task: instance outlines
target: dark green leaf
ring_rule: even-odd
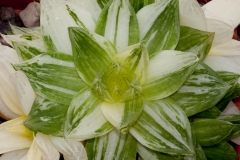
[[[130,0],[130,2],[132,5],[136,13],[142,8],[146,6],[155,2],[155,0]]]
[[[217,117],[221,114],[221,112],[218,108],[214,106],[214,107],[208,109],[195,115],[194,116],[194,117],[199,118],[208,118],[215,119]]]

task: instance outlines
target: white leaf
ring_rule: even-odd
[[[182,26],[186,26],[197,29],[205,31],[207,28],[207,23],[206,18],[202,9],[196,0],[179,0],[180,19],[180,23]]]
[[[0,59],[4,59],[11,63],[12,64],[20,63],[19,62],[17,52],[13,49],[7,46],[4,46],[0,44]]]
[[[11,77],[12,82],[19,100],[21,108],[22,108],[23,112],[27,115],[28,115],[31,109],[33,103],[36,97],[35,93],[27,77],[24,73],[20,71],[16,71],[15,73],[10,75]]]
[[[218,45],[212,47],[209,53],[209,55],[225,56],[231,56],[240,55],[240,42],[236,40],[230,39],[229,41]],[[215,42],[215,37],[214,40]]]
[[[22,149],[29,148],[32,142],[31,139],[8,132],[1,129],[0,130],[0,137],[1,141],[0,150],[0,154],[5,153],[11,151]]]
[[[19,115],[18,115],[8,108],[1,98],[0,96],[0,116],[5,119],[7,120],[12,119],[19,117]]]
[[[21,42],[25,42],[29,40],[27,40],[19,37],[23,36],[21,35],[6,35],[0,34],[3,38],[9,45],[13,46],[12,43],[12,41]]]
[[[237,27],[240,22],[240,11],[239,7],[240,5],[240,1],[238,0],[215,0],[211,1],[202,7],[207,18],[211,18],[220,20],[225,22],[232,26],[233,28]]]
[[[27,154],[28,150],[29,149],[22,149],[20,150],[19,150],[8,152],[4,154],[0,157],[0,160],[19,160],[25,156]]]
[[[217,45],[230,41],[232,38],[234,30],[234,28],[228,24],[222,21],[214,19],[207,18],[207,31],[212,32],[214,32],[215,33],[214,38],[213,44],[211,44],[215,47]]]
[[[27,154],[26,159],[27,160],[34,160],[32,159],[37,160],[42,160],[42,155],[41,157],[42,154],[37,145],[35,141],[36,140],[34,140]]]
[[[41,133],[37,133],[37,134],[34,140],[35,140],[36,143],[38,147],[42,154],[42,158],[45,160],[59,160],[60,156],[59,152],[57,150],[52,144],[48,136]]]
[[[57,150],[63,154],[65,160],[86,160],[88,159],[87,156],[85,149],[82,143],[77,141],[65,140],[64,138],[56,137],[50,136],[52,137],[49,137],[51,141]]]

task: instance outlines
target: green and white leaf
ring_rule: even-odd
[[[201,60],[203,61],[207,55],[211,47],[212,42],[214,37],[214,33],[203,31],[195,29],[189,27],[185,27],[181,26],[180,29],[180,38],[177,47],[174,49],[176,50],[195,53],[200,59]]]
[[[138,153],[141,157],[142,158],[145,160],[179,160],[178,158],[172,155],[167,154],[160,152],[155,151],[148,148],[139,143],[138,142],[137,149]]]
[[[134,123],[135,123],[140,116],[142,112],[143,108],[143,99],[140,97],[139,97],[132,100],[126,102],[108,103],[106,102],[102,103],[101,108],[102,111],[106,119],[116,128],[121,132],[124,134],[128,133],[129,127]]]
[[[29,41],[23,38],[20,37],[23,35],[8,35],[0,34],[5,41],[10,45],[13,47],[12,41],[13,43],[13,41],[16,42],[24,42]]]
[[[9,25],[14,35],[21,35],[29,33],[36,33],[36,35],[40,35],[37,37],[41,38],[41,34],[40,27],[34,27],[30,28],[20,27],[14,25],[13,26],[10,22]]]
[[[35,100],[32,106],[32,108],[25,121],[24,124],[25,127],[36,133],[39,132],[49,135],[62,136],[63,136],[63,125],[64,121],[68,108],[68,106],[50,101],[39,96],[35,99]]]
[[[180,22],[181,26],[186,26],[197,29],[204,31],[208,30],[207,29],[207,21],[203,11],[201,7],[197,1],[193,0],[179,0],[179,2]]]
[[[194,72],[187,80],[183,85],[175,94],[171,95],[171,97],[185,112],[188,116],[190,116],[203,111],[212,107],[218,103],[225,95],[230,87],[227,83],[226,83],[209,67],[203,63],[199,63],[199,64],[195,71]]]
[[[124,66],[128,66],[131,71],[137,76],[141,84],[144,84],[145,80],[146,82],[147,74],[147,69],[149,61],[148,52],[144,43],[140,43],[131,46],[125,49],[116,55],[114,59],[119,62],[123,64]]]
[[[103,69],[107,68],[110,64],[113,58],[116,53],[116,51],[112,43],[105,38],[97,34],[88,32],[83,29],[75,27],[70,27],[69,30],[69,34],[72,45],[73,51],[73,59],[79,75],[86,84],[91,85],[97,73],[102,69]]]
[[[172,51],[165,50],[167,51],[162,51],[157,53],[151,60],[150,58],[148,69],[148,74],[146,82],[143,86],[143,94],[146,100],[155,100],[167,97],[177,91],[183,84],[189,76],[194,70],[197,66],[198,62],[198,60],[197,56],[192,53],[188,52]]]
[[[202,146],[211,146],[219,143],[223,140],[230,134],[234,127],[234,126],[232,123],[225,121],[214,119],[205,119],[201,118],[203,119],[195,119],[192,123],[192,127],[196,136],[197,142]]]
[[[88,159],[95,160],[109,160],[113,159],[126,160],[136,160],[137,148],[137,141],[130,135],[132,134],[121,134],[118,130],[114,129],[106,135],[93,139],[87,141],[86,148]]]
[[[98,21],[95,32],[105,37],[112,42],[118,51],[120,51],[125,48],[131,45],[138,43],[139,41],[140,36],[138,22],[136,15],[129,1],[130,0],[112,0],[106,5],[102,11],[98,20]]]
[[[180,34],[179,14],[178,5],[178,0],[163,0],[158,2],[157,2],[147,6],[141,9],[137,14],[139,24],[140,32],[140,40],[144,40],[146,43],[149,53],[151,59],[155,54],[162,50],[171,50],[175,48],[178,42]]]
[[[204,152],[206,156],[210,159],[214,159],[229,160],[236,160],[238,156],[234,148],[227,142],[221,142],[220,144],[214,145],[207,147],[203,147]]]
[[[89,88],[85,87],[80,90],[78,94],[74,97],[68,110],[67,115],[65,119],[64,130],[64,134],[65,138],[70,139],[76,140],[80,141],[96,137],[103,135],[107,133],[113,128],[112,126],[107,120],[104,116],[101,110],[102,101],[93,95],[89,89]]]
[[[61,53],[52,53],[48,53],[39,55],[23,63],[14,65],[15,70],[20,70],[24,72],[28,78],[33,88],[36,93],[44,98],[52,101],[58,103],[62,104],[69,105],[73,97],[80,89],[86,85],[79,77],[76,70],[74,65],[72,56]]]
[[[28,60],[42,53],[42,52],[46,52],[48,50],[45,47],[44,43],[42,39],[38,39],[38,40],[29,41],[25,42],[12,42],[14,49],[17,51],[20,62],[22,62],[26,60]]]
[[[142,8],[155,2],[155,0],[130,0],[130,2],[134,9],[136,13]]]
[[[130,132],[140,143],[149,148],[153,150],[165,153],[172,154],[180,154],[185,155],[194,154],[193,142],[192,137],[191,129],[189,121],[185,114],[175,102],[170,99],[161,99],[163,100],[151,101],[145,101],[144,109],[141,116],[135,124],[130,128]]]
[[[55,48],[52,46],[55,46],[56,50],[67,54],[72,54],[72,50],[71,45],[68,34],[68,27],[74,26],[78,26],[86,29],[86,28],[92,31],[95,29],[95,23],[90,13],[85,9],[81,7],[75,6],[69,2],[64,1],[50,0],[44,0],[42,1],[41,2],[41,29],[44,41],[47,48]]]

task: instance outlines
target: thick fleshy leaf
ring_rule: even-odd
[[[153,150],[171,154],[194,154],[194,150],[193,145],[191,129],[189,121],[186,115],[176,103],[170,99],[163,99],[161,100],[145,102],[144,109],[141,116],[131,129],[130,127],[130,132],[140,143],[149,148]]]
[[[106,5],[109,0],[84,0],[78,1],[80,0],[66,0],[74,4],[82,7],[88,10],[92,15],[96,23],[97,21],[99,16],[102,10],[101,8],[102,8]]]
[[[240,17],[238,16],[240,13],[239,7],[240,3],[238,0],[219,0],[217,1],[212,1],[203,6],[203,9],[206,16],[208,18],[216,19],[227,23],[233,27],[234,28],[235,28],[239,25],[240,21]]]
[[[238,55],[239,57],[240,53],[239,54],[240,46],[240,42],[236,40],[229,40],[229,41],[219,45],[212,47],[209,53],[209,55],[225,56],[236,56]]]
[[[60,104],[69,105],[73,97],[85,84],[79,77],[76,70],[74,65],[72,56],[60,53],[45,53],[47,54],[42,54],[33,58],[33,59],[26,61],[23,63],[15,65],[14,66],[16,70],[20,70],[24,72],[28,78],[33,88],[36,93],[44,98]]]
[[[1,59],[5,59],[6,60],[12,64],[14,64],[19,63],[19,59],[18,58],[17,53],[14,49],[7,46],[1,45],[0,43],[0,57]]]
[[[3,101],[1,97],[0,98],[0,116],[4,119],[8,120],[13,119],[18,117],[20,116],[15,113],[10,109],[8,107]]]
[[[198,60],[197,56],[192,53],[188,52],[172,51],[163,51],[155,55],[151,60],[150,58],[148,69],[148,76],[146,82],[143,86],[143,94],[146,99],[151,100],[155,100],[167,97],[177,91],[183,84],[189,76],[194,70],[197,66],[198,62]]]
[[[9,76],[11,76],[12,83],[14,87],[18,98],[20,103],[21,108],[26,115],[28,115],[31,109],[33,103],[36,97],[35,93],[28,79],[24,73],[20,71],[17,71]]]
[[[85,87],[80,90],[78,94],[74,97],[68,110],[64,126],[64,136],[68,139],[72,139],[81,141],[82,140],[88,139],[103,135],[107,133],[113,128],[111,124],[107,121],[103,114],[101,110],[101,107],[102,101],[93,95],[87,87]]]
[[[57,150],[52,144],[48,136],[45,135],[41,133],[37,133],[34,139],[38,147],[42,154],[42,158],[45,160],[59,160],[60,156],[59,152]]]
[[[37,97],[34,102],[31,110],[24,124],[26,127],[35,132],[40,132],[46,134],[61,136],[63,136],[63,125],[67,110],[68,110],[68,106],[54,102],[48,100],[40,97]]]
[[[204,111],[199,113],[195,115],[194,116],[194,117],[201,118],[209,118],[214,119],[219,116],[222,112],[216,107],[215,106],[210,108],[206,110],[204,110]]]
[[[204,59],[204,63],[205,63],[213,69],[213,70],[218,71],[226,71],[240,74],[240,64],[231,59],[230,59],[226,57],[220,56],[207,56],[205,60]]]
[[[37,145],[34,139],[33,141],[28,152],[26,156],[26,160],[33,160],[31,159],[38,160],[42,160],[42,155],[41,157],[42,154]]]
[[[233,72],[220,71],[222,72],[217,72],[218,75],[228,84],[229,84],[230,88],[223,98],[215,105],[222,111],[226,108],[230,101],[235,98],[240,94],[240,92],[236,92],[237,87],[239,86],[238,82],[239,80],[240,74],[232,73]]]
[[[70,27],[69,30],[69,34],[72,45],[73,51],[73,57],[75,65],[79,74],[83,81],[89,85],[91,85],[97,73],[102,69],[104,69],[108,67],[113,57],[116,53],[115,47],[111,44],[112,43],[103,37],[94,33],[90,33],[80,28]]]
[[[0,129],[3,130],[4,130],[11,133],[16,135],[25,137],[31,139],[33,138],[32,132],[26,128],[24,127],[23,123],[26,118],[26,117],[23,116],[9,121],[7,121],[5,122],[0,125]]]
[[[212,107],[218,103],[225,95],[230,87],[227,83],[226,83],[209,67],[203,63],[199,63],[198,67],[196,69],[192,75],[190,75],[190,76],[180,89],[174,94],[171,97],[174,101],[178,103],[180,107],[184,110],[187,115],[190,116],[203,111]]]
[[[14,49],[17,51],[18,55],[19,58],[21,62],[26,61],[24,60],[28,60],[38,55],[47,50],[45,47],[42,39],[40,39],[36,40],[27,42],[12,42],[13,44]]]
[[[143,108],[143,101],[142,97],[139,97],[132,100],[126,102],[108,103],[106,102],[102,103],[101,108],[102,111],[106,119],[116,128],[120,131],[125,134],[128,132],[130,126],[138,119],[142,112]]]
[[[177,47],[174,49],[176,50],[195,53],[200,59],[201,60],[203,60],[207,55],[211,47],[212,42],[214,37],[214,33],[206,32],[207,31],[202,31],[188,27],[182,27],[184,26],[180,27],[180,38]]]
[[[199,4],[196,0],[179,0],[180,23],[182,26],[186,26],[197,29],[204,31],[207,29],[207,23],[206,18],[202,9]]]
[[[229,143],[225,142],[222,142],[219,144],[207,147],[203,147],[204,152],[207,157],[211,159],[232,160],[236,160],[238,156],[236,152],[233,147]]]
[[[64,160],[88,160],[88,159],[85,148],[81,142],[75,141],[65,140],[64,138],[60,137],[51,137],[53,136],[49,137],[50,140],[54,146],[59,152],[63,154],[64,158]]]
[[[4,105],[5,103],[7,107],[16,114],[19,115],[24,115],[24,112],[21,110],[19,101],[13,86],[9,77],[11,73],[14,73],[15,71],[12,67],[10,63],[5,60],[0,60],[0,96],[3,101]]]
[[[129,67],[129,68],[138,78],[141,84],[144,84],[145,80],[146,82],[147,74],[147,69],[149,61],[148,52],[144,43],[140,43],[131,46],[125,49],[116,55],[114,59],[119,62],[123,64],[125,66]]]
[[[147,6],[141,9],[137,14],[139,24],[140,32],[140,40],[144,40],[146,43],[149,54],[151,58],[157,53],[162,50],[170,50],[175,48],[178,42],[180,34],[179,14],[178,5],[178,0],[163,0]]]
[[[146,6],[155,2],[155,0],[130,0],[130,2],[134,9],[136,13],[142,8]]]
[[[215,47],[216,46],[227,42],[232,40],[233,32],[234,32],[234,28],[228,24],[223,22],[223,21],[218,20],[209,18],[207,18],[207,31],[216,33],[214,34],[214,38],[213,45]]]
[[[0,154],[5,153],[7,152],[16,150],[21,149],[29,148],[32,142],[32,138],[20,136],[21,135],[17,135],[10,132],[8,132],[2,129],[0,129],[0,137],[2,146],[1,144],[0,147]]]
[[[192,127],[196,136],[197,142],[202,146],[211,146],[219,143],[227,137],[231,132],[234,127],[234,126],[232,123],[225,121],[214,119],[205,119],[201,118],[203,119],[195,119],[192,123]],[[220,128],[222,129],[219,129]]]
[[[9,152],[6,153],[1,155],[0,160],[13,160],[14,159],[21,160],[22,157],[23,159],[24,155],[25,157],[28,151],[28,149],[20,149],[22,150],[17,150]]]
[[[139,41],[140,36],[138,22],[136,15],[129,1],[130,0],[113,0],[107,4],[103,10],[99,18],[96,28],[95,32],[105,37],[109,40],[115,45],[117,50],[119,51],[127,47],[128,46],[138,43]]]
[[[136,160],[137,146],[137,141],[130,135],[132,134],[122,134],[115,129],[114,129],[106,135],[93,139],[87,141],[86,148],[87,154],[89,159],[94,160],[108,160],[112,159],[127,160]]]
[[[137,148],[138,154],[145,160],[178,160],[178,158],[172,155],[167,154],[155,151],[148,148],[139,143],[138,142]]]
[[[65,1],[49,0],[42,0],[41,3],[41,26],[43,37],[46,47],[50,49],[54,49],[54,45],[57,51],[66,53],[67,54],[72,54],[72,50],[68,34],[68,27],[73,26],[78,26],[86,29],[86,28],[93,31],[95,28],[95,23],[91,15],[88,11],[83,8],[79,6],[76,6],[70,3]]]

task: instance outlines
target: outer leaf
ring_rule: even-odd
[[[155,0],[136,0],[138,1],[134,0],[130,0],[130,2],[134,9],[136,13],[142,8],[146,6],[155,2]]]
[[[227,142],[224,142],[220,143],[220,144],[207,147],[203,147],[203,149],[207,157],[213,159],[230,160],[236,160],[237,158],[237,154],[233,147],[229,144]]]
[[[16,70],[20,70],[24,72],[28,78],[33,88],[36,93],[44,98],[60,104],[69,105],[74,95],[85,85],[83,81],[79,78],[73,63],[72,56],[60,53],[45,53],[47,54],[42,54],[32,59],[20,64],[14,66]]]
[[[183,84],[188,77],[194,70],[198,64],[198,60],[197,56],[193,54],[188,52],[172,51],[163,51],[158,53],[149,61],[148,72],[148,76],[146,82],[143,86],[143,94],[146,99],[151,100],[161,99],[170,95],[177,91]]]
[[[0,60],[0,96],[4,104],[13,112],[18,115],[24,115],[24,112],[21,110],[19,101],[15,91],[12,84],[11,83],[10,78],[9,78],[11,73],[14,73],[15,71],[11,65],[10,63],[5,60]]]
[[[115,127],[123,133],[125,134],[128,132],[129,128],[139,117],[142,112],[143,108],[143,101],[141,97],[139,97],[132,100],[128,101],[124,103],[110,103],[104,102],[101,106],[102,111],[107,120]]]
[[[146,42],[149,53],[151,58],[157,53],[162,50],[171,50],[175,48],[178,42],[180,34],[179,14],[178,7],[178,0],[163,0],[156,3],[147,6],[140,10],[137,14],[138,19],[139,23],[140,33],[140,40],[144,40]]]
[[[31,28],[19,27],[14,25],[13,26],[10,22],[9,25],[14,35],[20,35],[28,33],[32,33],[35,32],[37,36],[38,35],[39,35],[38,38],[42,37],[41,36],[41,34],[40,27],[35,27]]]
[[[30,159],[38,160],[42,160],[42,154],[37,145],[35,141],[34,139],[29,150],[26,157],[26,160],[32,160]]]
[[[23,123],[26,118],[27,117],[24,116],[8,121],[5,122],[0,125],[0,129],[19,136],[22,136],[31,140],[33,138],[32,133],[32,132],[28,130],[28,129],[23,126]]]
[[[36,40],[27,42],[12,42],[15,50],[17,51],[18,55],[19,58],[21,62],[26,61],[24,60],[28,60],[38,55],[47,50],[46,49],[45,47],[42,39],[40,39]]]
[[[85,160],[89,159],[87,157],[86,151],[82,143],[81,142],[66,140],[64,138],[58,137],[49,137],[51,142],[52,142],[54,146],[57,150],[63,154],[64,158],[64,160]]]
[[[68,34],[68,27],[73,26],[79,26],[93,31],[95,28],[95,23],[90,13],[86,10],[81,7],[77,7],[77,8],[73,5],[72,4],[65,1],[49,0],[42,0],[41,3],[41,28],[45,44],[48,49],[55,50],[55,49],[60,52],[63,52],[67,54],[72,54],[72,50]]]
[[[37,97],[34,102],[31,110],[25,122],[24,123],[25,127],[26,127],[35,132],[40,132],[49,135],[53,135],[62,136],[63,134],[63,128],[64,118],[65,118],[68,107],[68,106],[53,102],[40,97]]]
[[[167,154],[162,153],[160,152],[154,151],[145,147],[139,143],[138,142],[137,148],[138,154],[145,160],[178,160],[178,158],[174,156]]]
[[[187,27],[180,27],[180,37],[176,50],[190,52],[194,53],[201,59],[199,60],[204,60],[208,53],[211,47],[212,42],[214,37],[214,33],[207,32]]]
[[[139,28],[137,18],[135,13],[129,1],[130,0],[112,0],[106,5],[101,14],[98,21],[95,32],[105,37],[111,41],[116,47],[118,51],[119,51],[127,47],[127,46],[135,44],[139,42]]]
[[[130,130],[130,132],[140,143],[149,148],[153,150],[171,154],[193,154],[194,152],[192,139],[191,128],[188,120],[185,114],[176,103],[174,103],[170,98],[161,100],[146,102],[142,115],[139,119],[133,126]]]
[[[9,152],[2,154],[0,159],[2,160],[6,160],[15,159],[21,160],[22,157],[23,159],[24,155],[25,157],[28,151],[28,149],[20,149],[22,150],[17,150]]]
[[[220,143],[223,140],[229,135],[234,127],[234,125],[229,122],[224,121],[220,120],[212,119],[195,119],[192,123],[192,127],[196,135],[197,141],[201,146],[209,146]],[[220,128],[222,129],[219,129]]]
[[[207,18],[211,18],[219,20],[227,23],[233,27],[234,28],[235,28],[239,25],[240,21],[240,19],[238,16],[240,13],[238,7],[240,4],[240,2],[235,0],[233,1],[224,0],[221,0],[217,1],[212,1],[203,6],[203,9]]]
[[[227,83],[226,83],[210,68],[206,65],[202,63],[200,63],[195,71],[188,79],[180,89],[173,95],[170,97],[178,103],[188,116],[190,116],[203,111],[212,107],[218,103],[224,96],[227,92],[230,87]]]
[[[0,133],[1,143],[3,144],[5,144],[0,146],[0,154],[5,153],[7,152],[16,150],[21,149],[29,148],[32,142],[32,138],[20,136],[6,131],[1,129],[0,128]]]
[[[193,0],[179,0],[180,19],[180,23],[182,26],[186,26],[201,30],[205,31],[207,28],[207,23],[206,18],[202,9],[197,1]]]
[[[233,56],[237,55],[236,56],[240,55],[239,52],[240,46],[240,42],[236,40],[231,40],[227,42],[219,45],[215,46],[212,48],[211,49],[209,53],[209,55],[225,56]]]
[[[16,50],[14,50],[14,49],[7,46],[1,45],[0,43],[0,58],[6,60],[12,64],[20,63],[19,62],[19,61]]]
[[[92,160],[108,160],[112,159],[131,160],[136,160],[137,146],[137,141],[129,134],[120,134],[117,130],[113,130],[106,135],[93,139],[87,141],[86,150],[87,150],[88,158]]]
[[[45,135],[41,133],[37,133],[35,139],[34,139],[38,147],[42,154],[42,158],[45,160],[59,160],[60,156],[59,152],[56,149],[52,144],[48,136]]]
[[[6,35],[0,34],[3,38],[9,45],[13,46],[12,43],[12,41],[23,42],[29,41],[23,38],[20,37],[23,35]]]
[[[121,62],[124,66],[128,66],[131,71],[137,76],[140,81],[141,85],[142,83],[143,85],[146,80],[147,76],[147,69],[149,61],[148,52],[144,43],[140,43],[138,44],[132,45],[116,55],[115,58],[116,61]]]
[[[74,62],[78,72],[83,81],[89,85],[91,85],[97,73],[102,69],[104,69],[109,66],[111,61],[113,57],[116,53],[116,51],[113,45],[107,40],[103,37],[96,34],[91,34],[80,28],[71,28],[70,26],[69,30],[69,34],[72,45]]]
[[[19,115],[18,115],[8,108],[4,102],[3,101],[1,97],[0,99],[0,107],[1,117],[7,120],[13,119],[19,117]]]
[[[87,87],[81,89],[79,93],[74,97],[68,110],[64,126],[64,134],[66,138],[70,139],[79,140],[79,141],[92,138],[103,135],[107,133],[112,129],[112,125],[108,122],[102,113],[101,108],[100,108],[102,103],[101,100],[100,100],[91,93]]]
[[[28,115],[31,109],[33,103],[36,97],[35,93],[28,79],[24,73],[20,71],[16,71],[13,75],[13,73],[9,76],[11,76],[12,83],[14,87],[19,100],[21,109],[22,109],[26,116],[27,115]]]

